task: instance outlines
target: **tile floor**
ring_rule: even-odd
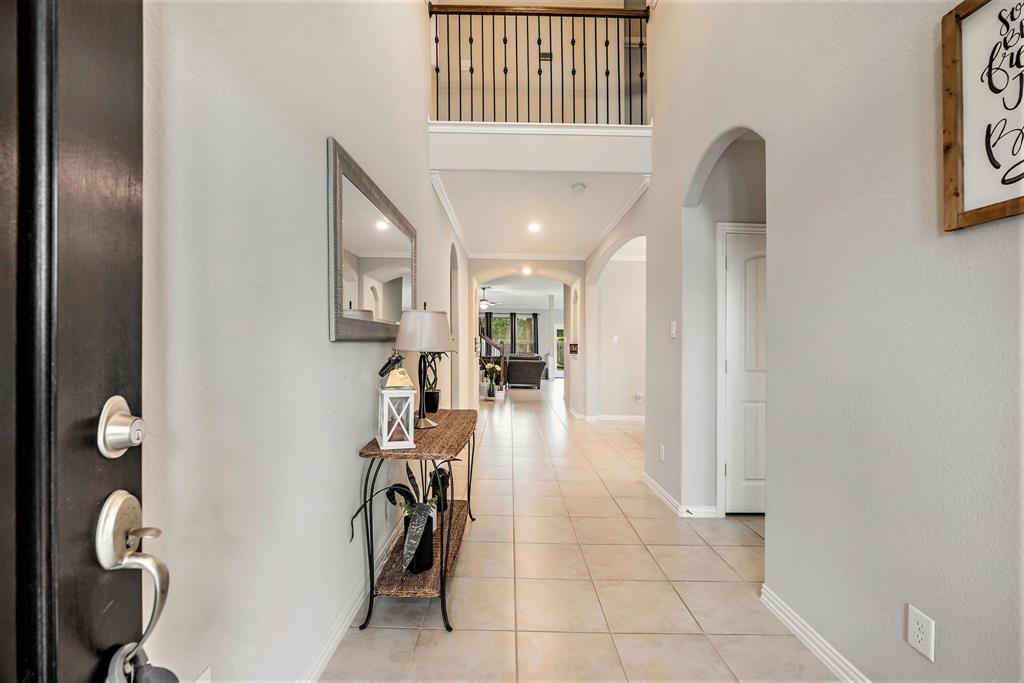
[[[680,520],[643,484],[644,432],[642,424],[582,422],[566,415],[557,380],[537,390],[511,390],[506,401],[482,404],[472,502],[477,521],[470,523],[449,587],[449,613],[455,632],[443,631],[437,600],[377,599],[370,629],[350,628],[321,680],[498,681],[628,680],[699,681],[833,680],[833,676],[758,600],[763,573],[764,518],[755,516],[710,520]]]

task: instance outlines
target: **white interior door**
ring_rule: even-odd
[[[725,339],[726,359],[725,443],[726,463],[726,512],[744,512],[763,513],[765,508],[766,356],[766,239],[764,234],[727,233],[726,238],[726,321]]]

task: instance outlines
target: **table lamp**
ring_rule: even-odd
[[[456,350],[452,337],[447,313],[442,311],[428,311],[424,302],[424,309],[403,311],[399,326],[399,330],[395,343],[395,349],[402,352],[419,352],[418,374],[420,399],[415,429],[429,429],[437,426],[437,423],[427,417],[425,406],[425,391],[427,364],[427,358],[425,354],[433,352],[452,352]]]

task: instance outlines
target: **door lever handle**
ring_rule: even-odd
[[[144,572],[153,580],[154,596],[152,611],[142,635],[137,643],[119,650],[120,666],[131,668],[130,663],[151,635],[163,611],[169,588],[169,572],[164,562],[155,556],[138,551],[142,538],[158,538],[162,532],[156,527],[141,527],[141,504],[135,496],[124,490],[118,490],[109,495],[102,508],[96,530],[96,548],[97,558],[101,566],[108,570],[138,569]]]

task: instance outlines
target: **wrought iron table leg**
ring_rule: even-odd
[[[446,630],[450,632],[453,628],[450,623],[446,603],[447,592],[446,588],[448,555],[450,551],[453,528],[452,519],[455,502],[455,488],[453,484],[449,489],[449,500],[445,513],[441,519],[441,527],[439,531],[439,536],[441,545],[440,556],[441,565],[440,574],[440,599],[443,622]],[[447,460],[441,463],[448,466],[450,479],[454,482],[451,460]]]
[[[472,521],[476,521],[472,509],[472,498],[471,494],[473,477],[473,471],[476,446],[476,434],[475,428],[468,443],[468,453],[469,457],[468,468],[467,495],[467,502],[469,517]]]
[[[363,482],[363,501],[365,505],[363,512],[364,535],[366,544],[369,593],[367,609],[363,623],[359,627],[360,631],[367,628],[372,616],[375,594],[374,536],[373,531],[372,497],[378,474],[385,460],[382,458],[370,459]]]

